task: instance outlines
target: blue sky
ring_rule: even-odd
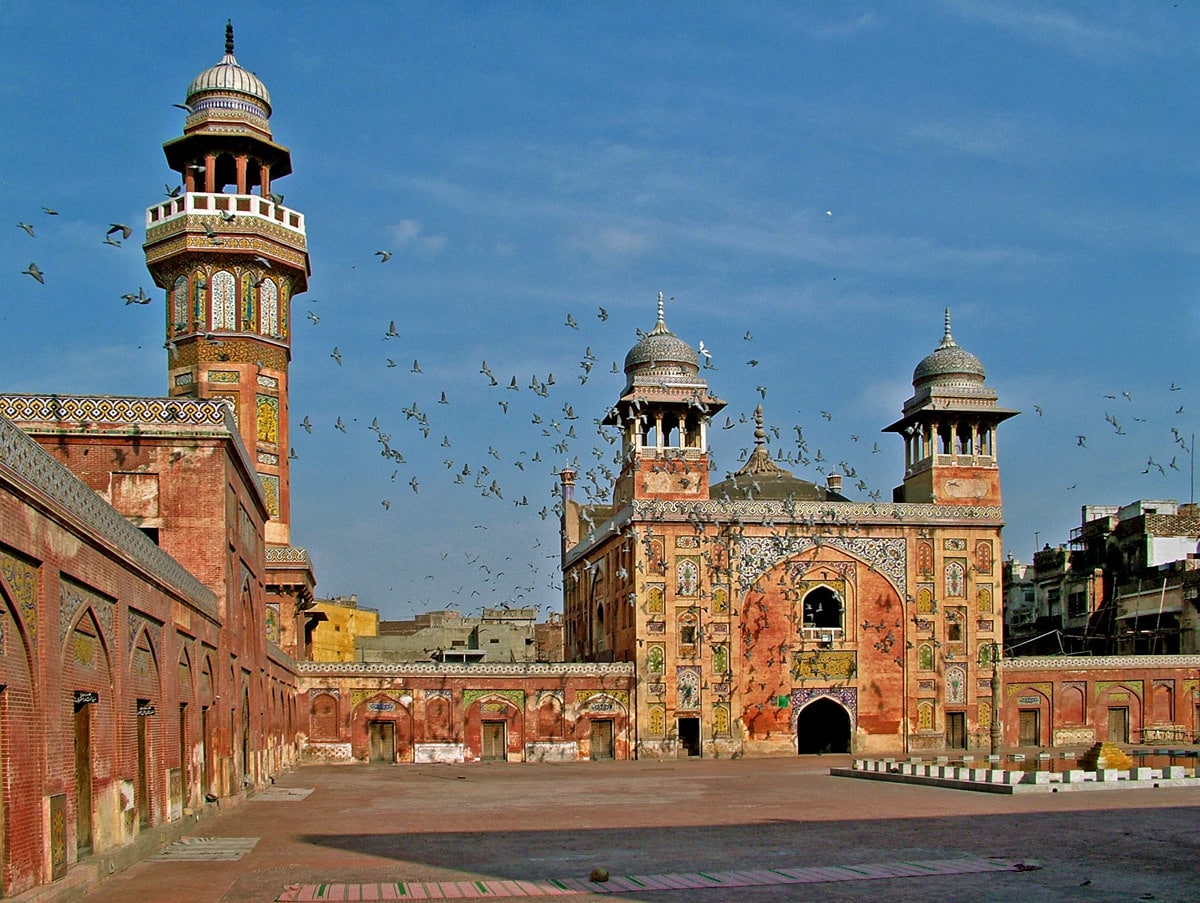
[[[903,476],[901,439],[879,431],[898,417],[916,364],[939,343],[947,305],[958,344],[980,357],[1003,405],[1024,412],[1000,428],[1007,552],[1027,561],[1037,541],[1065,542],[1084,505],[1191,496],[1189,443],[1200,401],[1195,355],[1200,324],[1199,6],[1186,3],[572,3],[241,4],[207,14],[193,5],[32,3],[8,2],[0,42],[0,104],[6,112],[0,182],[0,390],[156,395],[166,393],[163,303],[126,307],[119,295],[151,286],[140,249],[144,210],[176,182],[160,146],[181,132],[183,95],[192,76],[221,59],[226,15],[234,16],[237,58],[271,89],[275,139],[292,149],[295,172],[275,186],[307,219],[313,276],[293,315],[292,422],[310,416],[313,432],[293,431],[293,539],[313,556],[321,595],[352,593],[390,618],[455,602],[463,611],[504,602],[559,607],[556,518],[540,518],[563,463],[613,466],[594,425],[624,385],[611,369],[654,319],[657,292],[668,295],[667,322],[678,336],[711,349],[715,368],[704,373],[735,422],[761,402],[785,452],[795,451],[793,425],[830,461],[853,465],[867,489],[886,499]],[[750,424],[710,433],[718,480],[754,441]],[[407,463],[387,462],[367,427],[376,416]],[[109,222],[140,227],[122,249],[101,244]],[[414,402],[430,416],[428,440],[401,411]],[[504,497],[474,488],[482,465]],[[45,286],[21,273],[32,259],[45,273]],[[555,374],[548,399],[527,388]],[[585,385],[580,365],[589,351],[596,360]],[[478,372],[485,359],[501,386]]]

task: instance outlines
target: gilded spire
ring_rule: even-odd
[[[227,21],[225,32],[225,55],[232,56],[234,52],[234,33],[231,19]]]

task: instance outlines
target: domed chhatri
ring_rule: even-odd
[[[195,112],[211,109],[230,110],[234,108],[269,120],[271,112],[270,94],[263,82],[253,73],[241,67],[234,56],[233,25],[227,21],[226,31],[225,54],[219,63],[203,71],[193,79],[187,89],[186,104]]]
[[[913,373],[913,384],[914,388],[936,381],[941,382],[956,379],[982,384],[985,378],[984,368],[979,359],[957,345],[951,333],[950,310],[946,307],[944,335],[938,347],[918,364]]]
[[[664,302],[663,295],[660,291],[658,298],[658,319],[653,329],[641,337],[628,353],[625,360],[624,370],[627,376],[632,376],[632,372],[648,366],[657,368],[663,366],[678,365],[689,371],[687,375],[694,376],[699,372],[699,357],[697,351],[669,330],[664,319]]]

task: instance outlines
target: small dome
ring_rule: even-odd
[[[754,412],[755,426],[755,448],[742,468],[710,488],[710,498],[731,501],[754,500],[827,501],[848,501],[840,492],[794,476],[791,472],[778,466],[771,458],[766,446],[767,435],[763,421],[763,409],[760,403]]]
[[[699,354],[689,344],[673,334],[666,325],[663,316],[663,300],[661,292],[658,301],[658,319],[654,328],[648,333],[642,336],[628,353],[625,359],[624,369],[627,375],[633,370],[647,365],[680,364],[699,371]]]
[[[195,111],[213,108],[241,109],[268,119],[271,111],[270,94],[263,82],[253,73],[241,67],[233,54],[233,31],[231,23],[226,24],[226,53],[219,63],[203,71],[193,79],[187,90],[186,103]],[[229,95],[237,95],[242,102],[235,101],[231,106]]]
[[[942,340],[938,347],[918,364],[913,373],[913,383],[914,387],[935,381],[943,381],[947,379],[965,379],[972,382],[982,383],[985,377],[983,365],[977,357],[956,345],[951,333],[949,308],[945,313],[945,332]]]

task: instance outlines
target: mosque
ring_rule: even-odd
[[[625,358],[626,383],[605,421],[621,431],[623,462],[609,507],[581,505],[574,500],[574,472],[562,472],[566,654],[585,661],[634,661],[639,678],[634,745],[643,754],[735,755],[792,752],[897,752],[987,746],[993,727],[997,649],[1001,641],[999,569],[1002,516],[997,426],[1017,412],[999,407],[978,359],[955,343],[948,311],[942,341],[914,369],[912,395],[888,430],[903,437],[903,481],[889,501],[853,502],[842,495],[842,475],[830,474],[824,486],[795,477],[771,459],[761,405],[755,413],[755,448],[740,471],[711,484],[706,434],[710,420],[726,404],[709,391],[695,348],[667,328],[660,295],[657,321]]]
[[[849,500],[836,473],[820,485],[794,477],[769,455],[768,413],[755,411],[755,448],[739,471],[713,483],[706,431],[725,403],[709,390],[695,349],[667,327],[660,298],[656,321],[625,356],[625,383],[604,419],[621,433],[622,466],[606,506],[576,502],[574,470],[561,470],[565,662],[493,664],[306,661],[316,576],[305,548],[293,544],[288,450],[292,310],[310,275],[304,214],[285,206],[274,187],[292,171],[291,153],[271,135],[271,94],[237,59],[228,25],[224,56],[188,85],[183,133],[163,146],[181,189],[146,210],[146,265],[166,299],[167,395],[155,398],[0,393],[0,896],[14,896],[53,884],[40,899],[67,898],[183,833],[210,809],[242,800],[300,761],[390,762],[567,761],[674,756],[792,755],[825,751],[904,754],[1090,743],[1110,737],[1115,708],[1129,725],[1178,727],[1200,702],[1200,658],[1183,656],[1002,660],[1002,507],[997,426],[1017,412],[999,406],[979,360],[956,343],[947,314],[940,343],[915,367],[912,395],[885,431],[899,434],[903,478],[890,499]]]

